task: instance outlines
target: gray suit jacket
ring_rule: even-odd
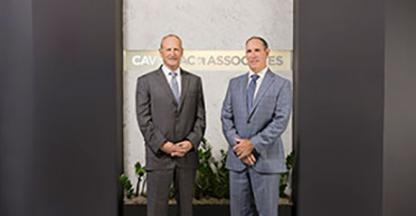
[[[197,153],[197,149],[204,134],[206,125],[205,120],[205,107],[201,79],[197,76],[181,69],[182,89],[180,99],[180,104],[177,104],[168,82],[160,67],[158,70],[146,74],[138,78],[136,92],[136,109],[139,126],[145,140],[146,170],[161,169],[172,169],[176,165],[180,167],[188,167],[195,168],[198,162]],[[167,141],[178,142],[184,140],[188,140],[193,144],[193,148],[183,157],[171,157],[160,150],[161,145]]]
[[[268,70],[265,75],[265,77],[260,86],[255,98],[252,110],[248,110],[247,103],[247,95],[248,75],[247,73],[230,80],[226,96],[223,105],[221,116],[223,132],[229,144],[229,149],[227,157],[226,167],[231,170],[240,171],[244,170],[246,166],[235,154],[232,148],[235,144],[235,137],[250,139],[253,144],[256,153],[257,161],[252,167],[259,172],[270,173],[280,173],[286,171],[285,161],[281,135],[287,126],[292,107],[292,94],[290,81]]]

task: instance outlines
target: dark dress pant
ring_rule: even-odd
[[[193,208],[192,204],[193,196],[193,190],[196,172],[195,168],[185,168],[175,167],[174,169],[162,170],[152,170],[147,172],[147,194],[148,198],[147,207],[147,216],[168,216],[168,207],[169,193],[172,182],[175,189],[175,196],[177,203],[177,216],[193,216]]]

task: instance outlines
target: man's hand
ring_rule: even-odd
[[[256,161],[256,159],[254,155],[252,154],[249,155],[241,160],[243,161],[243,162],[248,165],[254,165]]]
[[[233,148],[234,151],[239,158],[241,160],[242,160],[248,156],[252,153],[254,147],[250,140],[248,139],[244,139],[236,138],[236,143],[237,143]]]
[[[175,144],[174,147],[175,148],[171,156],[175,156],[182,157],[193,148],[193,146],[191,142],[187,140],[180,142]]]
[[[169,155],[170,155],[175,151],[175,147],[173,143],[169,141],[168,141],[164,143],[160,148],[162,151]]]

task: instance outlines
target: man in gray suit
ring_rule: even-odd
[[[147,193],[148,197],[147,216],[168,216],[168,196],[171,183],[174,183],[179,216],[192,216],[193,187],[198,159],[197,150],[205,131],[205,107],[201,79],[197,76],[190,73],[180,68],[180,63],[183,52],[181,39],[176,35],[170,34],[162,38],[161,45],[159,51],[164,64],[159,68],[138,78],[137,82],[136,103],[137,119],[145,141],[145,150],[147,177]]]
[[[281,136],[287,126],[291,112],[292,98],[291,83],[286,79],[272,72],[267,66],[267,60],[269,53],[268,44],[263,38],[255,36],[246,40],[246,57],[249,68],[249,72],[230,80],[226,96],[223,105],[221,117],[223,132],[229,145],[226,166],[229,170],[230,176],[230,207],[232,216],[247,216],[251,215],[270,216],[276,216],[278,212],[279,186],[279,174],[286,171],[284,154]]]

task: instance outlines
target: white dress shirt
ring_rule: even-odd
[[[181,78],[180,67],[178,67],[175,71],[171,71],[169,68],[164,65],[162,66],[162,70],[170,86],[171,86],[172,76],[168,74],[171,72],[175,72],[177,75],[176,74],[176,78],[178,85],[179,91],[179,95],[181,95]]]
[[[260,87],[262,82],[264,79],[266,73],[268,69],[268,67],[265,68],[261,71],[258,73],[252,72],[254,71],[249,70],[248,77],[248,81],[247,86],[248,88],[250,81],[251,83],[251,76],[255,74],[259,76],[256,82],[256,87],[253,98],[253,102],[255,100],[257,93]]]

